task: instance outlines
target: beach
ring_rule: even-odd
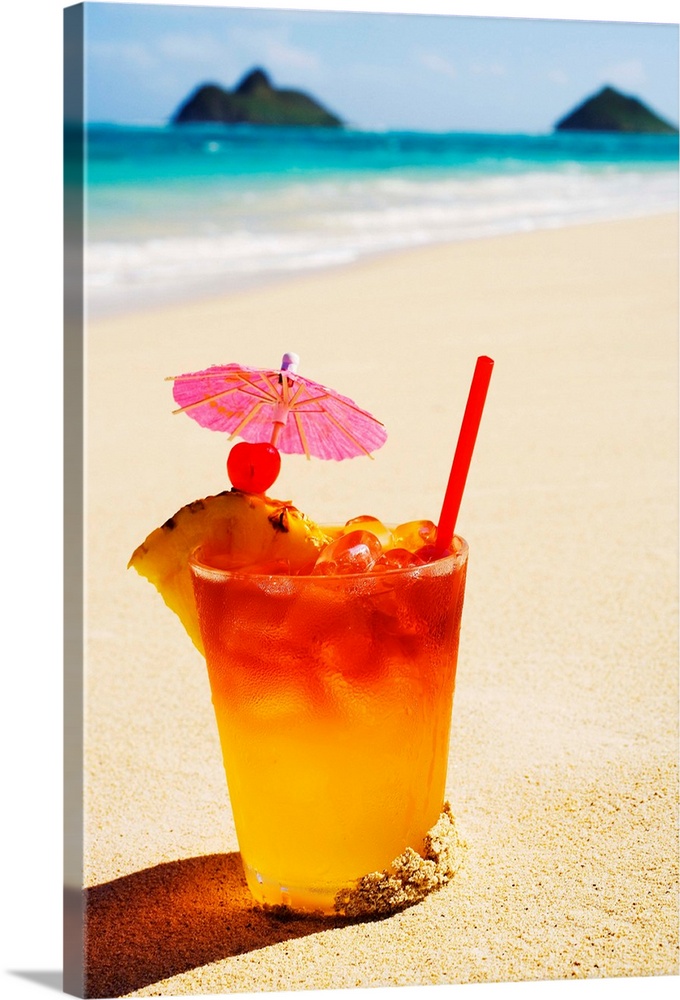
[[[91,319],[85,335],[85,587],[84,880],[92,937],[90,996],[134,996],[678,975],[677,838],[678,691],[677,687],[678,217],[667,214],[587,223],[402,250],[240,291]],[[276,368],[285,350],[301,355],[300,372],[351,397],[386,424],[388,443],[374,456],[335,464],[286,455],[274,492],[323,524],[372,513],[388,524],[438,516],[476,357],[489,354],[496,364],[457,528],[470,545],[470,558],[451,735],[447,795],[468,848],[462,868],[449,885],[387,920],[329,925],[313,920],[279,921],[253,910],[243,881],[204,662],[157,593],[126,564],[148,533],[190,500],[226,489],[227,439],[175,414],[168,376],[229,362]]]

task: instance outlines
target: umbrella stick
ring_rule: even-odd
[[[435,544],[438,551],[442,552],[450,546],[453,538],[458,514],[480,423],[494,362],[490,357],[480,356],[477,361],[461,426],[448,482],[439,519]]]

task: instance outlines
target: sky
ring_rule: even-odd
[[[359,128],[548,133],[558,119],[607,83],[639,98],[664,118],[678,123],[678,25],[674,24],[474,16],[246,8],[226,3],[219,7],[124,3],[86,3],[86,69],[89,120],[128,123],[164,123],[197,85],[210,81],[231,89],[250,68],[262,66],[277,86],[306,90],[350,125]],[[439,4],[434,10],[451,10],[453,5]],[[625,17],[626,4],[615,5]]]

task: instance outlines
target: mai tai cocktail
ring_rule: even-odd
[[[326,913],[342,911],[342,897],[362,875],[385,871],[408,848],[422,853],[427,832],[438,822],[444,802],[452,703],[467,561],[467,544],[456,538],[455,555],[400,569],[333,575],[258,575],[220,570],[206,548],[191,557],[197,608],[239,846],[250,891],[260,903]]]
[[[360,516],[335,529],[317,525],[290,504],[265,496],[281,465],[276,440],[290,450],[334,459],[367,452],[385,441],[382,425],[350,400],[290,372],[297,359],[286,355],[279,373],[230,365],[182,376],[174,391],[181,408],[204,426],[252,437],[233,447],[226,467],[234,489],[186,505],[147,537],[129,563],[154,584],[206,659],[232,808],[247,882],[258,903],[306,912],[360,915],[389,913],[417,901],[449,879],[458,866],[459,841],[450,807],[444,802],[451,716],[468,551],[454,528],[493,363],[488,357],[478,359],[438,525],[420,520],[389,529],[373,516]],[[254,419],[239,414],[235,401],[241,395],[248,396],[257,419],[269,408],[274,426],[270,441],[263,441]],[[341,442],[331,439],[344,418]]]

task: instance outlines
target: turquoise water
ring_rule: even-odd
[[[350,262],[368,255],[424,245],[607,218],[617,218],[678,209],[678,137],[626,136],[598,134],[506,135],[383,132],[232,126],[141,127],[90,125],[87,136],[86,187],[87,226],[86,277],[90,309],[106,311],[123,303],[170,300],[179,296],[232,290],[263,280]]]

